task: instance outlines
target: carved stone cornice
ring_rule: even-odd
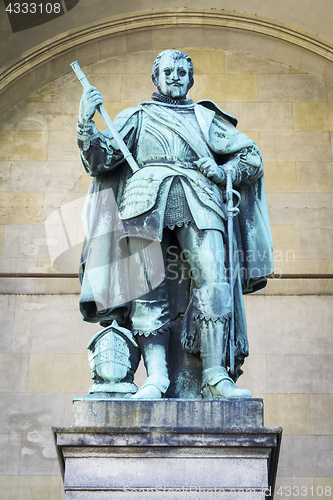
[[[305,49],[329,61],[333,61],[333,45],[327,41],[300,29],[296,29],[290,25],[279,23],[269,19],[242,13],[230,12],[223,10],[181,8],[177,9],[162,9],[115,16],[71,30],[54,37],[24,53],[18,58],[9,62],[0,70],[0,93],[6,89],[13,81],[48,61],[53,60],[61,54],[88,42],[97,41],[111,35],[118,34],[124,34],[140,30],[161,29],[169,27],[181,27],[206,29],[213,28],[224,28],[255,33],[281,40]]]

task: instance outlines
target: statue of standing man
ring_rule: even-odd
[[[174,50],[166,50],[158,55],[153,65],[152,80],[157,89],[150,100],[121,112],[114,121],[114,125],[140,168],[133,173],[109,132],[99,133],[93,120],[94,112],[103,103],[101,94],[93,87],[84,92],[81,100],[77,132],[82,164],[92,179],[85,213],[86,239],[82,253],[80,309],[86,321],[100,323],[105,329],[115,324],[132,334],[140,349],[147,371],[147,378],[142,387],[131,397],[143,399],[162,398],[169,386],[168,353],[170,330],[174,317],[170,297],[180,285],[180,279],[166,275],[171,240],[179,255],[186,256],[186,264],[190,271],[187,276],[189,295],[182,316],[183,325],[181,334],[183,348],[193,353],[200,353],[202,364],[202,397],[242,398],[251,396],[251,392],[236,385],[248,348],[243,294],[255,291],[266,285],[266,276],[273,272],[272,243],[263,182],[263,166],[260,152],[254,141],[236,130],[237,119],[222,110],[210,100],[194,102],[186,96],[194,82],[192,61],[187,54]],[[227,224],[228,213],[226,189],[227,171],[232,172],[233,188],[240,194],[239,214],[234,218],[232,235],[228,235]],[[233,250],[232,274],[229,269],[228,242]],[[151,251],[157,244],[162,257]],[[137,267],[128,265],[132,257],[136,259]],[[235,333],[230,344],[231,320]],[[231,372],[231,354],[235,362]]]

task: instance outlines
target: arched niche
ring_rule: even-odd
[[[314,75],[328,83],[333,83],[333,49],[326,41],[287,25],[279,24],[257,16],[210,9],[162,9],[146,12],[140,12],[127,15],[116,16],[69,31],[50,39],[28,51],[2,68],[0,82],[0,113],[4,112],[19,101],[47,83],[71,71],[69,64],[78,59],[82,67],[91,64],[96,61],[140,51],[187,47],[241,52],[285,64],[303,72]]]

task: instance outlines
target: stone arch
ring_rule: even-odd
[[[74,60],[79,60],[81,66],[89,65],[94,61],[138,51],[153,49],[157,51],[167,48],[188,47],[207,49],[218,49],[241,52],[261,57],[288,65],[298,70],[312,74],[329,83],[333,83],[333,48],[324,40],[290,26],[255,16],[211,9],[165,9],[114,16],[99,22],[89,24],[54,37],[26,52],[3,68],[0,83],[0,112],[4,112],[17,102],[47,83],[71,71],[69,65]]]

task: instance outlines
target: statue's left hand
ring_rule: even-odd
[[[223,182],[225,178],[225,173],[223,168],[217,164],[213,158],[208,157],[204,157],[194,162],[198,169],[200,171],[208,178],[212,181],[217,184]]]

